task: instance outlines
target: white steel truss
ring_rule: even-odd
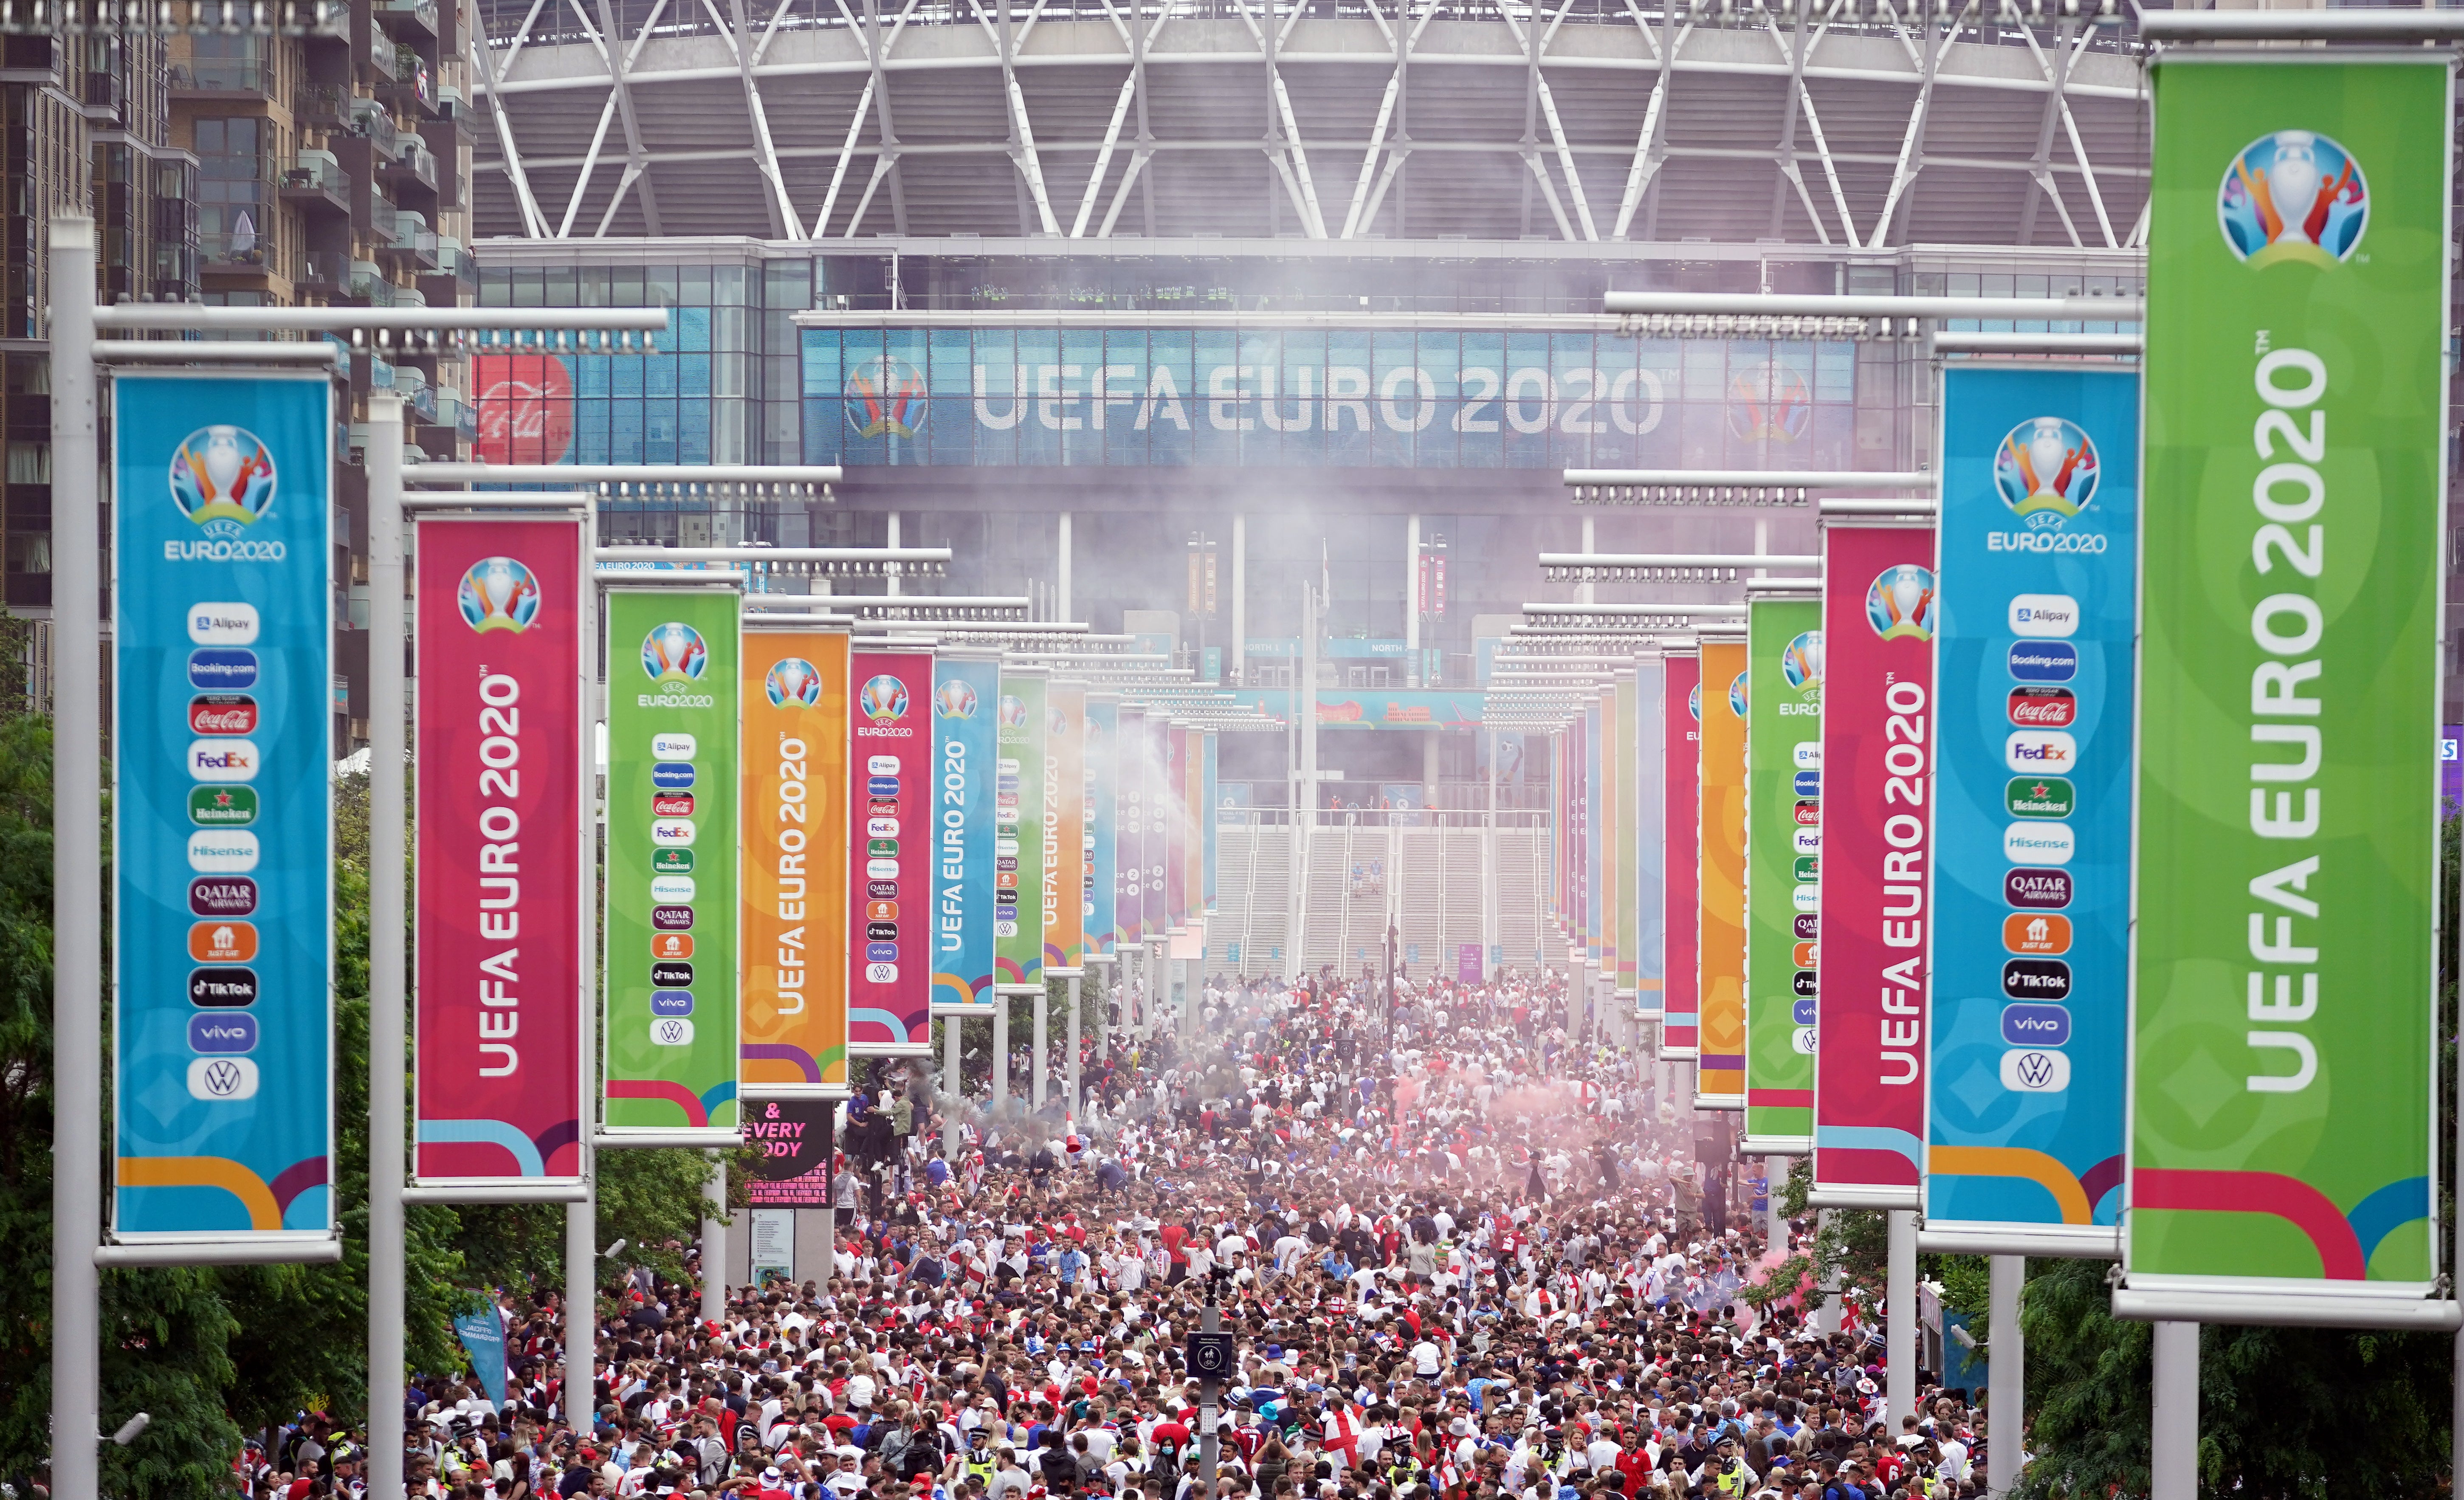
[[[1206,162],[1234,149],[1265,161],[1288,230],[1314,240],[1402,233],[1396,191],[1416,157],[1426,166],[1431,220],[1415,187],[1411,232],[1444,232],[1467,184],[1486,190],[1492,237],[1512,226],[1489,161],[1511,161],[1524,188],[1522,233],[1544,228],[1565,242],[1692,237],[1707,192],[1736,202],[1736,165],[1765,164],[1772,195],[1719,239],[1793,237],[1866,250],[1911,240],[2031,244],[2046,205],[2072,247],[2126,248],[2117,216],[2142,217],[2146,173],[2135,48],[2091,17],[2022,14],[1991,1],[1785,0],[1730,9],[1704,0],[1377,0],[1330,15],[1302,0],[487,0],[467,34],[495,141],[479,204],[481,230],[540,237],[610,232],[628,210],[646,232],[815,239],[861,236],[887,187],[892,232],[1010,234],[1010,214],[964,199],[988,182],[965,159],[1000,155],[1012,165],[1019,234],[1111,238],[1136,196],[1152,235],[1189,216],[1193,182],[1210,211],[1228,202]],[[1250,68],[1265,107],[1240,106],[1249,124],[1207,128],[1216,77]],[[706,86],[723,81],[741,97],[739,141],[726,144]],[[999,97],[999,132],[948,127],[945,117]],[[931,136],[903,141],[893,125],[892,99],[937,121]],[[1155,69],[1175,69],[1164,133],[1152,127]],[[1317,178],[1330,156],[1352,180],[1338,204],[1324,201]],[[914,172],[932,181],[934,222],[910,225]],[[1023,75],[1069,68],[1067,84],[1040,85],[1033,117]],[[1517,68],[1517,119],[1497,108],[1505,67]],[[623,169],[611,191],[600,170],[621,132]],[[1876,108],[1895,92],[1902,109],[1885,141]],[[1976,226],[1942,224],[1974,198]],[[2035,96],[2017,128],[2009,96]],[[555,215],[539,208],[542,187],[564,199]]]

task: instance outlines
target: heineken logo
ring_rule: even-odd
[[[2077,805],[2074,784],[2067,779],[2056,777],[2020,777],[2010,780],[2006,788],[2006,807],[2011,814],[2021,817],[2060,819],[2069,817]]]

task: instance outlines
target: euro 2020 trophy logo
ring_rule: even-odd
[[[275,467],[267,448],[255,435],[232,425],[213,425],[191,433],[176,449],[169,465],[169,486],[175,502],[209,538],[235,539],[271,511],[276,488]]]
[[[2037,528],[2060,526],[2091,505],[2101,477],[2095,443],[2078,424],[2057,416],[2041,416],[2019,423],[2003,440],[1994,455],[1993,472],[1997,489],[2006,505],[2029,527]]]
[[[2227,167],[2218,190],[2219,228],[2235,256],[2257,268],[2294,259],[2325,268],[2351,258],[2366,229],[2369,194],[2360,165],[2339,142],[2312,131],[2287,128],[2263,136],[2243,148]]]

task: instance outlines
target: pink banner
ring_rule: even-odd
[[[1824,816],[1818,845],[1819,1016],[1815,1064],[1814,1189],[1835,1206],[1916,1207],[1923,1157],[1927,864],[1930,856],[1933,636],[1935,620],[1934,533],[1930,527],[1833,524],[1825,528],[1823,623],[1827,654],[1819,774]]]
[[[1699,952],[1698,786],[1700,753],[1700,660],[1695,655],[1671,653],[1665,659],[1662,812],[1663,870],[1664,1014],[1659,1056],[1663,1060],[1691,1060],[1699,1055]]]
[[[582,906],[592,861],[582,617],[588,577],[581,518],[423,518],[418,523],[414,638],[419,673],[416,723],[416,1178],[422,1184],[578,1181],[586,1076],[580,1018],[588,974]]]
[[[1164,727],[1165,797],[1169,806],[1164,878],[1166,914],[1169,932],[1182,931],[1188,921],[1187,861],[1189,828],[1182,790],[1186,782],[1186,760],[1188,752],[1188,732],[1176,724]]]
[[[863,807],[865,837],[850,836],[848,965],[848,1034],[850,1055],[929,1054],[932,963],[930,788],[933,751],[925,720],[934,697],[933,655],[929,651],[859,651],[852,652],[849,679],[854,684],[849,760],[850,809]]]

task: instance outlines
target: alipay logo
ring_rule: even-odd
[[[2076,599],[2068,595],[2049,594],[2021,594],[2013,597],[2009,606],[2009,629],[2013,635],[2037,638],[2062,638],[2075,634],[2081,614]]]
[[[257,640],[260,627],[259,613],[254,606],[243,603],[202,603],[190,607],[187,612],[187,629],[190,641],[198,646],[250,646]]]

